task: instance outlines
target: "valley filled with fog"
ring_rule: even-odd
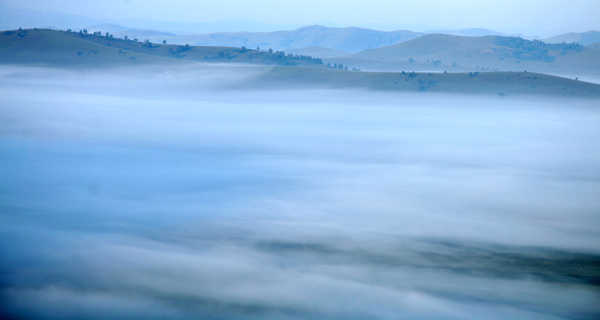
[[[3,317],[47,319],[63,318],[176,319],[591,319],[599,317],[600,271],[600,111],[597,100],[491,96],[386,92],[363,90],[243,90],[238,85],[268,71],[268,67],[236,65],[186,65],[161,69],[144,67],[97,71],[5,66],[0,70],[0,257],[2,266],[0,296]]]

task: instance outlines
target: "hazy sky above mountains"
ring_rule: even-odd
[[[342,0],[312,0],[294,1],[268,0],[241,1],[235,0],[207,1],[185,0],[1,0],[0,2],[17,8],[53,11],[83,15],[95,18],[144,18],[162,21],[208,22],[233,18],[247,18],[274,24],[311,24],[324,20],[346,25],[355,25],[369,23],[378,23],[423,26],[436,26],[450,28],[471,28],[476,27],[494,29],[507,32],[515,32],[519,30],[568,30],[581,32],[600,28],[600,2],[596,0],[493,0],[487,1],[471,0],[457,1],[435,0],[410,1],[396,0],[377,0],[350,2]]]

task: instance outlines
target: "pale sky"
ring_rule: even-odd
[[[247,1],[225,0],[210,1],[186,0],[0,0],[0,2],[17,8],[45,10],[83,15],[94,18],[144,18],[161,21],[208,22],[233,18],[246,18],[273,24],[309,24],[324,20],[346,25],[354,25],[368,23],[384,23],[410,25],[431,25],[450,28],[467,28],[478,27],[499,30],[549,30],[568,29],[574,31],[600,30],[600,0],[492,0],[488,1],[476,0],[451,1],[441,0],[395,0],[376,0],[360,1],[338,0],[261,0]]]

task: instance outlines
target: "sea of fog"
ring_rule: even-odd
[[[595,319],[600,318],[600,111],[598,101],[398,93],[352,90],[243,91],[230,87],[265,70],[244,66],[214,67],[188,66],[176,69],[129,69],[105,71],[77,71],[1,66],[0,77],[0,317],[24,319]]]

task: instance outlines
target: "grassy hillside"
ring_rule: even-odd
[[[166,45],[120,39],[104,35],[57,31],[53,30],[30,30],[0,32],[0,63],[42,63],[56,65],[98,66],[128,64],[153,63],[179,63],[183,61],[228,62],[270,65],[291,65],[325,67],[319,59],[303,56],[287,56],[280,52],[268,52],[245,49],[246,48],[184,46],[178,45]]]
[[[520,38],[493,36],[477,37],[466,37],[437,34],[431,34],[399,44],[382,48],[368,50],[346,57],[356,59],[355,63],[345,62],[350,66],[364,69],[365,60],[380,61],[373,64],[381,67],[390,65],[387,61],[411,61],[431,64],[425,69],[414,68],[411,70],[435,70],[460,71],[460,67],[477,71],[522,71],[526,70],[543,73],[559,74],[572,77],[583,76],[600,76],[600,49],[570,44],[548,44],[538,41],[528,41]]]
[[[255,32],[215,33],[200,35],[191,35],[166,38],[168,42],[186,43],[204,46],[228,46],[254,48],[258,47],[279,50],[317,46],[349,52],[358,52],[366,49],[387,46],[419,37],[420,33],[409,31],[395,31],[389,32],[358,28],[335,28],[320,26],[308,26],[291,31],[263,32]]]
[[[600,42],[600,31],[589,31],[582,33],[568,33],[555,36],[543,39],[541,40],[547,43],[563,43],[561,42],[570,43],[578,43],[582,45],[586,46],[590,44]]]
[[[247,88],[294,88],[299,89],[338,88],[342,89],[361,88],[375,90],[393,91],[432,92],[479,94],[502,96],[527,95],[542,95],[546,97],[557,97],[600,98],[600,85],[567,79],[548,75],[525,72],[494,72],[472,73],[407,73],[355,72],[326,69],[304,68],[274,67],[270,71],[242,85]]]
[[[110,47],[89,41],[82,37],[57,31],[28,29],[30,30],[0,32],[0,63],[43,64],[71,66],[96,66],[101,67],[109,65],[130,65],[150,63],[178,63],[176,61],[142,53],[124,50],[114,47]]]

